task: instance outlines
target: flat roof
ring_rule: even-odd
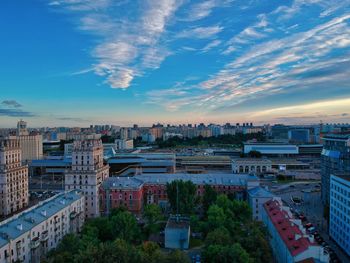
[[[271,197],[271,198],[275,196],[274,194],[267,190],[259,186],[258,187],[252,188],[248,190],[248,194],[254,197],[267,197],[267,198]]]
[[[30,230],[37,225],[57,213],[64,208],[70,205],[81,198],[81,192],[78,190],[72,190],[67,192],[58,194],[49,199],[41,202],[37,205],[26,210],[9,218],[9,219],[0,222],[0,247],[2,247],[9,243],[9,240],[13,240],[17,238],[25,233]],[[21,225],[22,228],[17,227]]]
[[[248,181],[257,181],[258,179],[256,176],[247,174],[220,173],[197,174],[179,173],[163,173],[159,174],[155,173],[146,173],[148,174],[137,175],[128,179],[127,177],[109,177],[104,181],[103,186],[109,188],[114,188],[118,189],[123,188],[134,188],[139,187],[139,182],[143,182],[140,184],[159,184],[164,185],[171,182],[176,180],[191,181],[197,185],[202,185],[206,184],[211,185],[239,186],[245,186]]]

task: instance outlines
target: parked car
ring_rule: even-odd
[[[305,228],[308,229],[314,226],[313,225],[312,223],[307,223],[306,225],[305,223]]]

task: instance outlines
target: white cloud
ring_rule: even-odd
[[[78,29],[98,35],[101,38],[98,45],[92,50],[91,54],[96,60],[94,66],[94,70],[97,75],[106,77],[106,83],[113,88],[120,88],[124,89],[130,86],[135,76],[142,76],[145,70],[158,68],[164,59],[172,53],[161,43],[161,38],[166,32],[166,27],[177,9],[181,5],[182,1],[174,0],[149,0],[141,2],[139,19],[135,20],[131,20],[127,15],[123,16],[123,14],[117,17],[113,15],[125,1],[99,0],[59,0],[51,3],[51,5],[80,14]]]
[[[203,52],[207,52],[213,48],[218,46],[223,42],[220,40],[214,40],[210,42],[200,50]]]
[[[177,37],[180,38],[194,38],[203,39],[210,38],[214,37],[223,30],[223,27],[216,25],[214,26],[202,27],[198,27],[186,30],[183,31],[177,34]]]

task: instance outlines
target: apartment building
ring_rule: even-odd
[[[289,207],[284,206],[280,198],[273,198],[265,203],[262,212],[262,222],[266,225],[270,238],[270,243],[276,262],[283,263],[299,262],[308,260],[311,262],[329,262],[329,255],[322,246],[318,245],[314,240],[313,235],[307,233],[300,220],[293,217]]]
[[[103,164],[103,146],[101,140],[91,139],[93,140],[82,140],[74,141],[72,155],[72,167],[65,175],[65,190],[68,191],[74,189],[78,189],[82,191],[85,197],[85,213],[86,217],[99,217],[99,208],[98,191],[99,187],[104,180],[109,177],[109,166]]]
[[[29,263],[39,263],[48,251],[56,247],[65,235],[69,233],[75,233],[80,232],[84,222],[84,198],[81,192],[77,190],[73,190],[65,193],[62,193],[44,201],[35,206],[0,223],[0,263],[18,262]]]
[[[4,139],[0,141],[0,197],[1,201],[0,212],[0,216],[7,216],[15,212],[24,208],[28,205],[28,169],[27,165],[22,165],[21,159],[22,153],[20,146],[20,143],[18,139]]]
[[[322,137],[323,144],[323,149],[321,155],[321,173],[322,187],[321,191],[322,197],[322,201],[325,205],[329,205],[330,197],[330,178],[331,174],[344,173],[348,173],[350,178],[350,134],[329,134]]]
[[[332,239],[350,256],[350,176],[335,175],[331,175],[330,180],[330,206],[329,229],[329,233]]]

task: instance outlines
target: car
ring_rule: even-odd
[[[320,188],[322,186],[318,185],[313,186],[316,188]]]
[[[289,187],[294,188],[295,188],[295,185],[289,185]]]
[[[312,223],[307,223],[306,225],[305,223],[305,228],[308,229],[314,226],[313,225]]]

